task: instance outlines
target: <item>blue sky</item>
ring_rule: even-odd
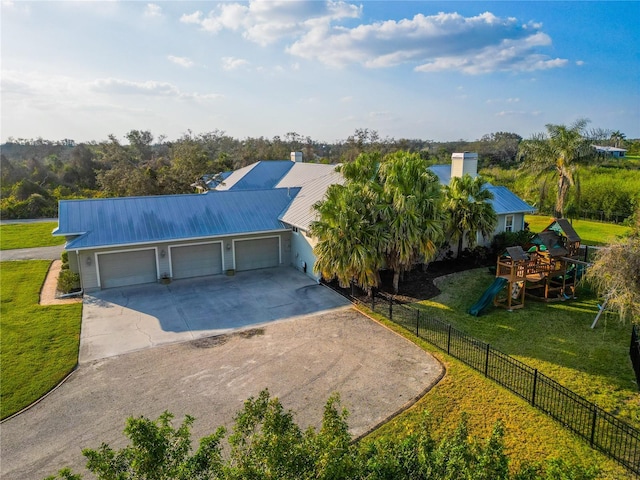
[[[327,142],[348,138],[358,127],[376,130],[383,137],[447,140],[475,140],[490,132],[509,131],[526,137],[544,130],[545,123],[568,124],[579,118],[590,118],[592,127],[620,130],[629,138],[640,138],[640,44],[637,40],[640,2],[535,2],[311,1],[192,2],[128,1],[33,2],[1,1],[1,139],[42,137],[47,139],[104,140],[111,133],[120,138],[133,128],[174,139],[189,131],[202,133],[219,129],[236,138],[283,135],[293,132]]]

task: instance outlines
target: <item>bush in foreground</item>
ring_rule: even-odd
[[[340,408],[339,396],[334,395],[327,401],[320,430],[310,428],[303,432],[294,421],[292,412],[285,411],[278,398],[271,398],[266,389],[255,398],[249,398],[236,416],[233,431],[228,440],[230,447],[228,455],[224,455],[221,443],[227,432],[222,426],[212,434],[201,439],[197,451],[192,451],[190,433],[194,418],[187,416],[178,429],[172,426],[173,415],[165,411],[156,421],[141,417],[127,419],[125,431],[131,445],[117,451],[104,443],[97,450],[84,449],[83,454],[87,459],[87,469],[99,479],[222,479],[226,480],[247,479],[412,479],[534,480],[538,479],[590,480],[597,474],[594,470],[556,460],[525,466],[514,472],[509,471],[509,459],[504,452],[504,430],[500,421],[496,424],[490,437],[483,441],[469,436],[466,417],[462,419],[454,432],[439,440],[432,438],[427,418],[417,431],[409,433],[404,439],[353,442],[347,424],[348,411]],[[81,480],[81,476],[65,469],[47,479]]]

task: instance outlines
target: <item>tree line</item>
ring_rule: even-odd
[[[128,418],[124,432],[131,443],[120,450],[103,443],[98,449],[85,448],[82,452],[87,461],[86,468],[99,480],[155,479],[268,480],[336,480],[340,479],[367,480],[418,480],[422,479],[443,480],[466,479],[485,480],[542,480],[547,479],[588,480],[596,478],[598,472],[596,468],[577,465],[554,459],[512,467],[504,446],[504,424],[496,423],[489,438],[479,439],[470,437],[466,416],[462,418],[456,430],[438,440],[431,435],[428,416],[419,428],[402,438],[384,438],[354,442],[348,428],[348,412],[340,407],[339,396],[333,394],[326,403],[320,430],[310,427],[304,431],[295,423],[293,412],[285,410],[278,398],[272,398],[266,389],[259,394],[245,401],[244,408],[236,414],[226,450],[222,444],[228,431],[223,427],[202,438],[197,449],[192,448],[191,433],[194,417],[187,416],[178,429],[172,425],[173,415],[165,411],[156,421],[141,416]],[[66,468],[46,479],[82,480],[82,476]]]
[[[105,141],[78,143],[71,139],[55,140],[11,138],[0,147],[1,196],[0,217],[6,218],[56,217],[58,199],[193,193],[201,176],[239,168],[260,160],[287,160],[291,151],[302,151],[304,161],[334,164],[352,162],[362,153],[379,152],[382,156],[399,150],[417,154],[430,164],[449,163],[452,152],[473,151],[479,153],[479,168],[515,169],[524,163],[518,153],[524,140],[518,134],[510,132],[493,132],[475,141],[436,142],[431,140],[381,137],[376,130],[357,129],[346,139],[327,144],[293,132],[280,136],[237,139],[220,130],[197,134],[189,131],[174,141],[143,130],[131,130],[121,140],[112,135]],[[622,133],[598,129],[583,133],[591,140],[603,144],[623,146],[640,153],[640,142],[627,140]]]

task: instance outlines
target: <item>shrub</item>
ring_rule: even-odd
[[[516,246],[521,246],[523,247],[530,242],[534,235],[535,234],[528,230],[524,230],[516,232],[503,232],[495,236],[492,241],[491,248],[495,255],[501,255],[507,247]]]
[[[58,279],[57,290],[65,294],[80,289],[80,280],[79,275],[75,273],[68,269],[61,270]]]

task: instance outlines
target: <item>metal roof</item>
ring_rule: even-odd
[[[437,176],[439,180],[442,185],[449,185],[451,178],[451,165],[434,165],[427,168]]]
[[[280,188],[285,187],[290,187],[303,186],[318,179],[319,178],[334,173],[337,165],[327,164],[305,163],[300,162],[294,163],[291,168],[277,184],[276,187]]]
[[[211,186],[218,191],[229,190],[238,182],[250,171],[258,164],[256,163],[246,166],[234,171],[229,172],[225,172],[224,182],[220,184]]]
[[[494,186],[488,183],[483,186],[494,195],[493,200],[490,200],[495,212],[499,215],[503,214],[526,213],[531,213],[535,211],[535,208],[531,206],[517,196],[506,187],[502,186]]]
[[[512,192],[507,187],[501,186],[494,186],[489,183],[485,183],[484,188],[490,191],[494,196],[493,200],[490,200],[495,212],[499,215],[519,213],[523,212],[528,213],[534,212],[535,208],[529,205]],[[427,168],[437,176],[442,185],[449,185],[451,180],[451,165],[434,165]]]
[[[152,242],[279,230],[285,228],[278,218],[299,191],[296,187],[279,189],[230,191],[213,191],[203,194],[175,195],[77,200],[63,200],[59,202],[59,225],[53,235],[80,236],[69,241],[65,248],[76,249]]]
[[[251,190],[270,189],[275,188],[277,184],[294,165],[294,162],[287,160],[283,161],[260,161],[245,168],[231,174],[224,183],[227,185],[226,189],[231,190]],[[242,172],[241,178],[233,178],[235,173]]]
[[[339,173],[335,171],[335,164],[333,168],[319,169],[308,169],[306,173],[312,173],[319,174],[324,169],[324,174],[302,184],[301,189],[282,216],[279,218],[284,222],[307,231],[313,221],[317,219],[317,212],[312,208],[315,203],[324,199],[328,188],[334,184],[344,184],[344,177]],[[295,183],[290,178],[288,181],[279,183],[279,187],[290,182]]]

